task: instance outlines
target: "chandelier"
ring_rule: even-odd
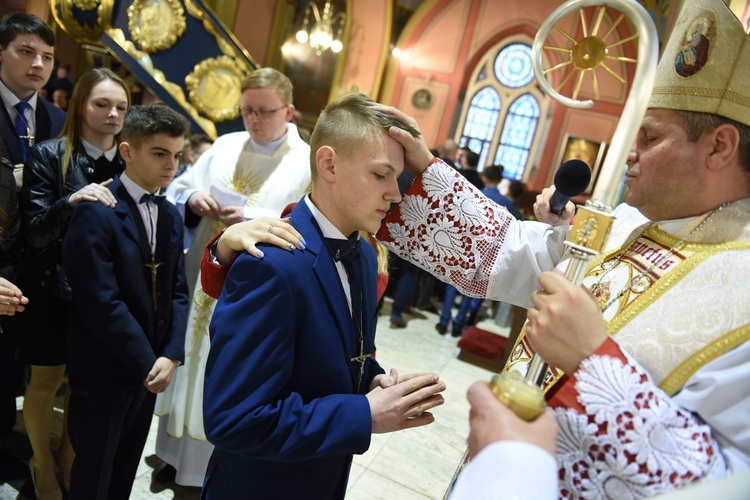
[[[310,1],[305,9],[305,14],[302,28],[296,34],[296,40],[300,43],[308,43],[315,51],[316,55],[321,55],[324,51],[329,49],[335,53],[339,53],[343,48],[343,44],[341,40],[343,31],[346,23],[346,15],[343,11],[334,15],[332,6],[330,1],[326,1],[321,15],[318,7],[314,1]],[[310,27],[310,22],[311,12],[315,22]]]

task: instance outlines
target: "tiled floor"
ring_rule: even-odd
[[[350,477],[347,499],[394,499],[405,500],[441,499],[456,467],[465,451],[468,431],[468,404],[465,398],[466,389],[477,379],[489,380],[490,372],[457,359],[456,337],[438,335],[434,329],[438,316],[428,312],[417,311],[412,315],[405,315],[409,326],[405,329],[390,329],[388,315],[389,304],[387,302],[377,328],[377,359],[386,370],[394,366],[401,373],[424,371],[436,371],[446,383],[445,404],[433,411],[437,421],[425,427],[388,434],[374,435],[368,453],[355,457]],[[199,499],[199,489],[160,483],[152,478],[162,463],[153,453],[158,419],[154,420],[132,493],[131,499]],[[0,485],[0,500],[33,498],[33,490],[28,480],[28,471],[21,462],[0,462],[7,471],[3,476],[7,482]],[[486,320],[480,327],[504,334],[508,333]]]

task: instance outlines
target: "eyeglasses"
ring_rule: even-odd
[[[240,113],[244,116],[247,117],[254,114],[259,118],[264,119],[270,118],[273,114],[280,110],[287,108],[287,105],[285,105],[275,109],[265,109],[261,108],[259,109],[255,109],[251,107],[243,106],[239,106]]]

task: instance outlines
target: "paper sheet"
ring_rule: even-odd
[[[210,194],[212,198],[214,198],[219,205],[220,209],[224,209],[228,206],[237,206],[244,207],[248,201],[248,197],[237,193],[219,185],[213,184],[210,187]]]

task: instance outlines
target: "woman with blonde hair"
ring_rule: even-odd
[[[60,138],[40,143],[31,150],[25,167],[22,200],[23,231],[26,251],[23,281],[29,304],[25,313],[20,345],[21,361],[31,365],[31,378],[24,399],[24,419],[34,454],[29,464],[37,499],[61,499],[62,495],[56,473],[56,464],[50,449],[54,397],[62,382],[66,367],[67,338],[65,330],[67,310],[70,306],[71,295],[60,257],[60,247],[74,207],[81,202],[95,202],[114,207],[115,199],[107,186],[124,168],[117,150],[117,137],[122,128],[124,116],[131,103],[128,87],[122,79],[109,69],[95,68],[84,74],[78,82],[71,97],[68,114]],[[62,486],[67,490],[73,458],[73,451],[64,424],[62,440],[57,456],[62,475]]]

